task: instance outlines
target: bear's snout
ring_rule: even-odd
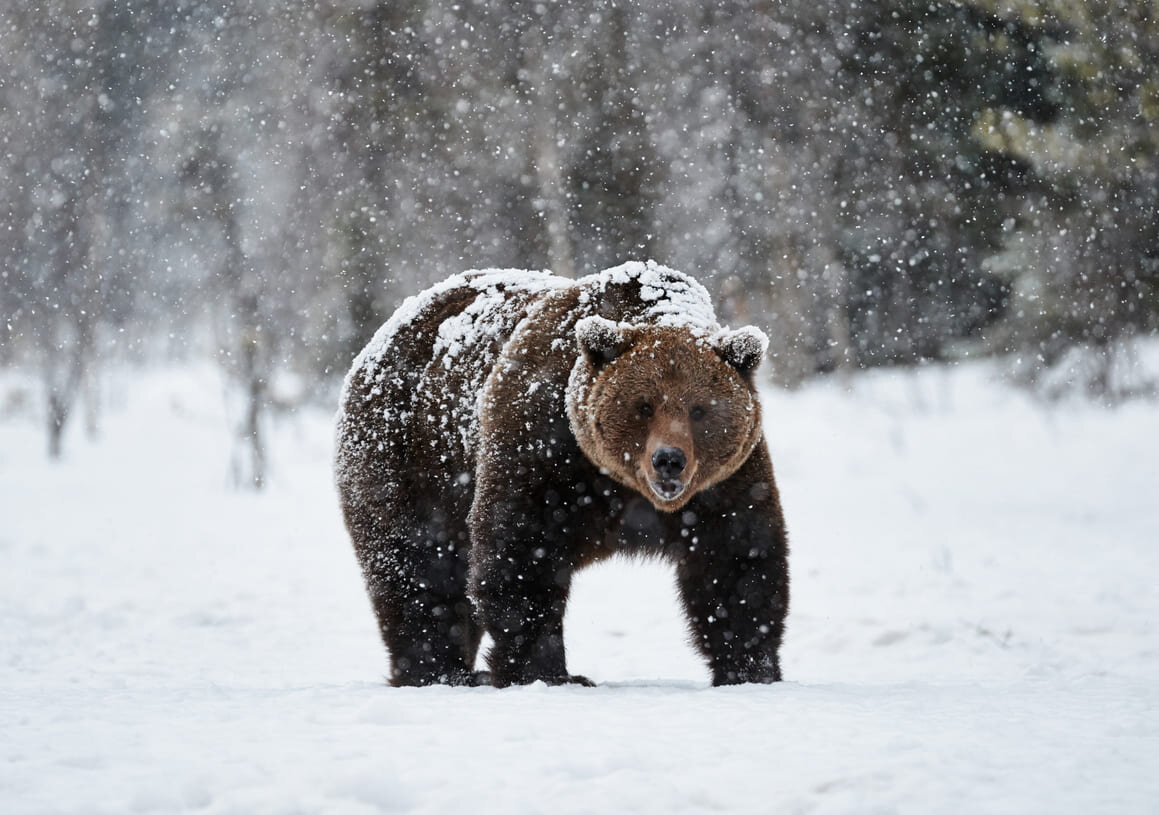
[[[676,480],[684,470],[687,463],[687,458],[683,450],[676,447],[666,446],[658,449],[652,456],[652,466],[661,480]]]
[[[652,467],[658,479],[649,482],[651,488],[663,501],[672,501],[679,497],[685,490],[688,483],[681,478],[687,466],[687,457],[682,449],[672,446],[661,446],[651,456]]]
[[[649,458],[650,470],[645,477],[648,489],[653,493],[653,500],[658,499],[666,505],[680,498],[688,489],[695,473],[695,465],[689,461],[688,455],[681,448],[669,445],[665,445],[656,449]]]
[[[697,468],[694,456],[691,429],[686,419],[670,417],[668,421],[660,421],[654,424],[646,445],[646,456],[641,463],[642,488],[646,495],[650,493],[654,504],[659,508],[670,510],[673,503],[687,493],[695,476]]]

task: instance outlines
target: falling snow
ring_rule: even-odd
[[[1159,17],[1149,2],[853,0],[848,3],[675,0],[663,3],[315,0],[49,0],[0,3],[0,809],[3,813],[504,811],[1146,812],[1159,800],[1156,717],[1155,402],[1159,384]],[[651,563],[586,575],[576,586],[568,655],[600,688],[387,691],[379,647],[332,497],[330,414],[351,386],[375,396],[407,384],[372,377],[395,329],[464,280],[478,292],[470,307],[440,327],[433,364],[478,379],[461,349],[508,329],[499,288],[532,292],[639,280],[646,322],[682,326],[735,361],[764,356],[759,382],[793,544],[794,596],[782,687],[711,690],[674,621],[668,576]],[[478,432],[476,402],[423,392],[415,405],[382,405],[386,423],[429,425],[469,451]],[[581,331],[614,337],[632,324],[603,320],[583,294]],[[387,441],[371,432],[354,442],[380,452]],[[576,353],[571,330],[551,350]]]

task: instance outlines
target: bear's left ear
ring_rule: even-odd
[[[601,366],[615,359],[628,348],[630,341],[626,327],[600,316],[590,316],[579,320],[576,324],[576,337],[580,351],[597,367]]]
[[[752,326],[747,326],[736,329],[722,332],[715,343],[717,351],[724,360],[742,374],[748,374],[755,370],[762,360],[769,343],[768,338],[762,330]]]

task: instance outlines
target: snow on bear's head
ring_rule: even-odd
[[[752,375],[764,356],[768,340],[759,329],[748,327],[706,335],[681,326],[618,323],[593,315],[576,323],[576,339],[580,351],[568,392],[568,412],[573,432],[587,457],[621,483],[644,495],[660,511],[675,511],[687,503],[695,494],[728,478],[744,463],[761,437],[761,412]]]

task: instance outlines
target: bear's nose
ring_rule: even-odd
[[[662,480],[674,479],[682,473],[686,466],[686,455],[680,448],[665,446],[656,450],[652,457],[652,465]]]

